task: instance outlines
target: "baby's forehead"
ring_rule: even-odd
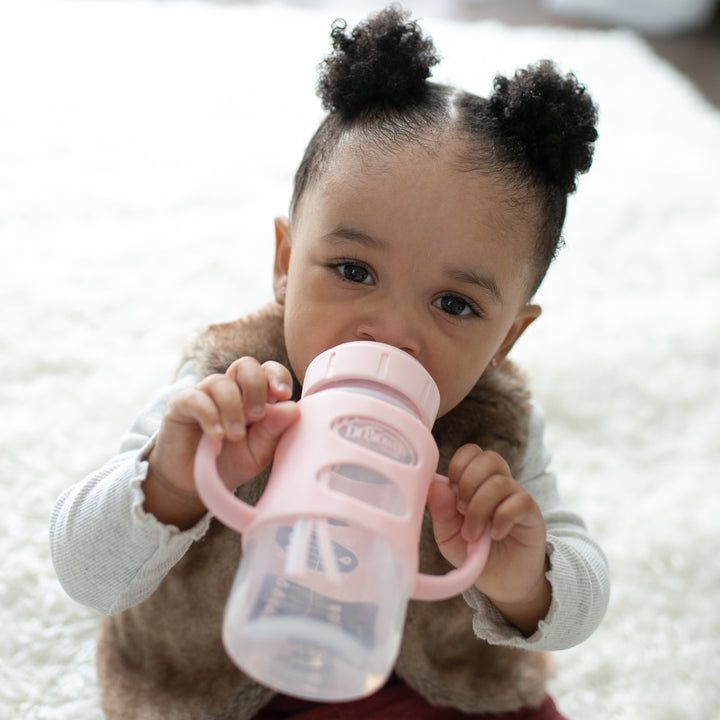
[[[457,185],[477,185],[485,196],[491,190],[497,202],[524,221],[528,219],[528,214],[539,217],[542,211],[540,194],[529,176],[522,169],[509,166],[494,156],[492,144],[480,148],[477,140],[471,141],[450,127],[444,132],[427,132],[377,140],[363,131],[347,132],[328,156],[316,179],[325,187],[347,183],[359,185],[392,175],[405,175],[409,183],[427,173],[439,174]],[[472,204],[472,195],[465,194],[465,199]]]
[[[461,148],[458,142],[430,145],[407,141],[397,144],[389,151],[374,146],[368,153],[361,139],[355,138],[338,147],[332,159],[307,192],[305,200],[308,204],[321,204],[336,217],[348,208],[373,213],[385,207],[385,214],[409,219],[413,214],[423,217],[429,226],[463,228],[468,234],[475,235],[477,227],[490,229],[500,239],[526,233],[528,223],[533,224],[539,209],[530,192],[517,192],[501,173],[482,167],[468,169],[458,158]]]

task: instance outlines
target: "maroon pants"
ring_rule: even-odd
[[[455,709],[434,707],[400,680],[393,676],[389,682],[378,692],[366,698],[345,703],[321,704],[300,700],[279,695],[255,717],[255,720],[283,720],[287,718],[294,720],[567,720],[558,711],[551,698],[547,697],[539,707],[498,714],[467,714]]]

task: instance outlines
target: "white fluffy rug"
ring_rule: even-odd
[[[56,495],[111,455],[134,414],[172,375],[184,337],[198,325],[240,315],[271,298],[272,216],[286,212],[292,174],[322,111],[314,95],[315,65],[328,49],[327,33],[335,13],[271,4],[228,5],[187,2],[40,0],[3,0],[0,4],[0,505],[0,626],[0,719],[5,720],[99,720],[92,641],[97,617],[67,598],[55,580],[47,548],[47,518]],[[572,720],[714,720],[720,716],[720,499],[717,492],[720,467],[720,112],[706,103],[688,82],[631,34],[509,28],[493,23],[463,24],[429,18],[424,23],[446,58],[435,76],[486,93],[494,75],[546,56],[578,74],[601,106],[600,140],[593,168],[572,200],[566,231],[567,246],[538,296],[546,312],[516,350],[549,417],[550,439],[566,500],[581,510],[609,553],[614,583],[611,608],[601,629],[582,646],[557,654],[558,673],[551,690]]]

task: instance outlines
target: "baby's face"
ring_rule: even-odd
[[[326,173],[305,192],[291,226],[279,219],[275,286],[286,288],[277,298],[285,304],[285,337],[291,366],[301,383],[311,359],[332,346],[355,340],[373,340],[391,344],[413,355],[427,370],[440,388],[440,415],[449,411],[465,397],[494,358],[500,361],[526,327],[539,313],[537,306],[525,305],[530,276],[534,227],[526,211],[510,208],[502,182],[492,174],[459,171],[453,161],[456,152],[449,143],[430,152],[411,146],[383,156],[362,154],[351,141],[337,150]]]

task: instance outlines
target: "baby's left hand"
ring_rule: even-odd
[[[443,556],[457,568],[465,561],[468,542],[478,539],[488,524],[493,542],[486,566],[474,585],[489,598],[506,619],[528,635],[534,632],[538,623],[546,614],[550,604],[551,590],[545,574],[549,566],[546,557],[546,526],[537,503],[514,478],[505,460],[497,453],[483,450],[476,445],[464,445],[456,451],[450,463],[448,473],[451,486],[438,482],[432,484],[428,498],[428,506],[432,515],[435,539]]]

